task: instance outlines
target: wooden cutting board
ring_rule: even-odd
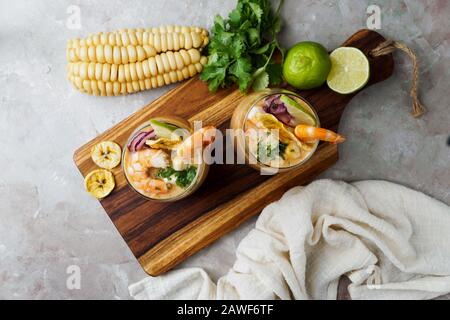
[[[280,198],[283,193],[292,187],[308,183],[338,160],[338,151],[336,145],[322,144],[311,159],[303,166],[295,170],[273,176],[265,176],[245,165],[212,165],[208,176],[201,188],[188,198],[174,203],[161,203],[144,200],[127,185],[120,166],[112,170],[116,179],[116,188],[111,194],[100,202],[121,235],[146,272],[154,276],[158,275],[170,269],[219,238],[262,210],[267,204]],[[90,158],[90,150],[93,145],[104,140],[112,140],[124,147],[129,136],[139,125],[153,116],[162,115],[175,115],[191,120],[202,120],[204,125],[213,125],[223,129],[228,127],[231,114],[244,95],[234,88],[221,90],[214,94],[208,92],[206,84],[194,77],[154,101],[77,150],[74,155],[74,162],[84,177],[96,167]],[[337,130],[341,115],[345,107],[354,95],[341,95],[333,92],[326,85],[317,89],[297,92],[307,99],[316,110],[323,127]],[[348,39],[343,45],[360,48],[366,54],[385,39],[377,33],[369,30],[361,30]],[[393,73],[394,63],[392,54],[374,59],[370,58],[371,74],[369,85],[385,80]]]

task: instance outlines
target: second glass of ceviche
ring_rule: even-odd
[[[216,128],[211,126],[202,128],[194,132],[189,122],[176,117],[154,117],[140,126],[131,136],[123,155],[122,168],[127,181],[136,192],[147,199],[161,201],[176,201],[188,196],[198,189],[206,177],[209,167],[204,158],[204,150],[215,141]]]
[[[245,156],[246,162],[257,170],[265,170],[269,173],[283,172],[297,167],[303,164],[312,156],[321,140],[333,143],[339,143],[345,141],[344,137],[329,130],[321,128],[318,116],[309,103],[300,96],[290,91],[279,89],[269,89],[253,93],[245,97],[235,111],[231,120],[231,128],[240,132],[234,135],[237,137],[236,148],[238,153]]]

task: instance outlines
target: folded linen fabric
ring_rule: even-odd
[[[232,269],[215,284],[202,269],[194,268],[176,270],[159,277],[148,277],[129,287],[130,294],[136,299],[336,299],[339,278],[346,274],[351,280],[348,290],[352,299],[430,299],[450,292],[450,207],[426,195],[399,185],[384,181],[363,181],[350,184],[331,180],[318,180],[305,187],[296,187],[287,192],[280,200],[269,205],[262,212],[254,228],[240,243],[236,253],[237,259]]]

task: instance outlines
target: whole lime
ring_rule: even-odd
[[[319,87],[327,80],[327,77],[331,69],[331,61],[328,52],[321,44],[313,42],[300,42],[289,49],[283,65],[283,75],[286,81],[292,86],[298,89],[304,90]]]

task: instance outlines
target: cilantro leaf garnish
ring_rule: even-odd
[[[278,147],[278,151],[281,158],[284,159],[285,157],[286,147],[287,149],[288,144],[284,143],[280,141]]]
[[[173,168],[169,167],[165,168],[162,168],[157,171],[156,176],[157,178],[164,179],[164,178],[169,179],[172,175],[176,173],[176,172]]]
[[[193,181],[196,176],[197,171],[197,167],[191,166],[186,169],[187,170],[180,171],[178,172],[177,177],[176,184],[181,187],[183,188],[187,188]]]
[[[159,169],[157,173],[156,172],[156,177],[162,179],[168,179],[174,176],[176,185],[177,185],[182,188],[186,188],[191,185],[196,176],[197,170],[196,166],[191,166],[186,169],[182,171],[177,171],[175,170],[171,167],[163,168]]]
[[[277,145],[273,146],[272,144],[267,142],[268,141],[259,140],[257,144],[257,160],[261,162],[266,162],[274,159],[278,156],[284,159],[285,157],[286,147],[287,149],[288,144],[278,141]]]

